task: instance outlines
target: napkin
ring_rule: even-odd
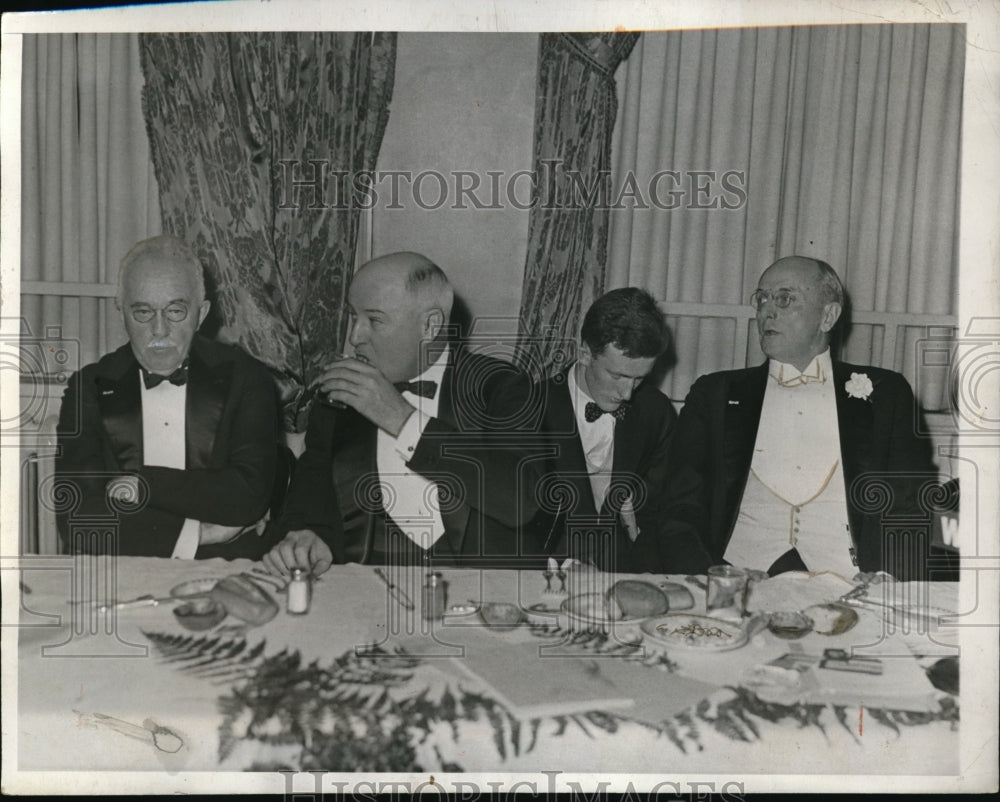
[[[832,572],[811,573],[805,572],[787,572],[751,585],[747,601],[747,611],[768,613],[784,611],[801,611],[811,606],[835,601],[853,588],[853,584],[840,575]]]
[[[466,654],[449,661],[458,672],[481,683],[486,693],[504,706],[512,716],[522,720],[600,710],[614,712],[625,717],[655,724],[689,707],[717,690],[718,686],[687,677],[682,677],[618,656],[595,654],[546,654],[540,642],[507,643],[500,649],[478,649],[466,642]],[[447,670],[440,663],[438,669]]]

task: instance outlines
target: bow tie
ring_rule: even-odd
[[[411,382],[399,382],[394,384],[395,389],[400,392],[409,392],[412,394],[431,399],[435,396],[437,389],[437,382],[426,380],[420,380]]]
[[[623,403],[615,410],[607,413],[597,404],[591,401],[586,403],[585,410],[585,418],[587,422],[592,423],[599,419],[604,414],[608,414],[613,416],[616,421],[621,421],[627,413],[629,407],[629,403]]]
[[[146,389],[152,389],[156,387],[164,381],[168,381],[172,384],[178,386],[182,386],[187,383],[188,375],[188,367],[186,363],[176,369],[170,375],[151,374],[143,368],[142,371],[143,381]]]
[[[784,388],[788,388],[795,387],[812,383],[825,383],[826,377],[822,373],[819,375],[810,375],[800,374],[794,377],[784,380],[772,375],[772,377],[777,381],[778,385]]]

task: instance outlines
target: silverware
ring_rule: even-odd
[[[943,616],[953,616],[954,612],[940,607],[929,605],[912,608],[905,607],[865,596],[858,596],[849,598],[842,598],[841,602],[852,607],[876,609],[894,613],[898,615],[919,621],[932,621]]]
[[[389,590],[391,596],[406,609],[410,610],[414,610],[414,604],[410,599],[396,584],[392,582],[381,568],[376,567],[374,570],[375,574],[384,582]]]
[[[688,583],[693,584],[703,590],[707,590],[707,586],[705,582],[697,576],[693,575],[689,575],[684,578]]]
[[[111,716],[96,712],[87,714],[75,709],[73,711],[83,720],[94,725],[102,725],[125,736],[150,743],[162,752],[175,753],[185,746],[183,738],[170,729],[159,725],[149,719],[143,722],[143,727]]]
[[[171,596],[165,597],[154,597],[151,593],[131,600],[117,602],[113,604],[103,604],[97,605],[97,610],[101,613],[111,609],[122,609],[149,606],[157,606],[162,603],[180,601],[180,599]]]

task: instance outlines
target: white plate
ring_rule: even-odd
[[[671,648],[675,648],[710,652],[731,650],[743,646],[748,640],[747,631],[738,624],[720,619],[683,613],[675,613],[648,619],[642,622],[641,631],[654,642]]]

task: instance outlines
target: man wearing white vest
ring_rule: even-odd
[[[868,366],[849,365],[831,359],[830,340],[844,307],[844,289],[833,268],[819,260],[797,255],[779,259],[764,272],[752,297],[761,346],[769,361],[759,367],[704,375],[692,387],[676,427],[668,458],[669,472],[662,525],[649,547],[661,555],[659,570],[670,571],[668,555],[680,544],[698,550],[704,565],[726,562],[775,574],[789,570],[834,571],[849,579],[859,571],[885,570],[900,579],[926,578],[930,518],[919,504],[921,488],[936,478],[927,443],[916,436],[916,408],[911,388],[899,373]]]

